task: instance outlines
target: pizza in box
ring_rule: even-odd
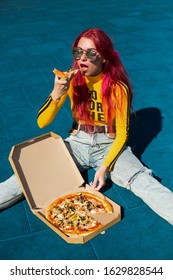
[[[104,226],[92,216],[92,214],[105,213],[113,213],[113,208],[111,204],[105,199],[93,193],[87,192],[77,192],[75,193],[69,194],[59,198],[49,205],[45,212],[45,215],[48,221],[54,225],[57,228],[69,236],[79,235],[84,236],[90,234]]]

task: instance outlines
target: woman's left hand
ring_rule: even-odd
[[[105,184],[105,180],[107,168],[107,166],[101,166],[96,172],[94,177],[94,181],[90,183],[90,186],[95,190],[99,191]]]

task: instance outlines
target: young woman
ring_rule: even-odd
[[[94,29],[89,29],[81,33],[74,42],[72,51],[74,59],[73,68],[78,69],[77,73],[69,75],[67,79],[63,80],[56,76],[53,89],[46,102],[40,109],[38,113],[38,124],[40,128],[47,126],[53,121],[66,98],[70,98],[72,114],[74,119],[71,132],[68,138],[64,140],[78,168],[81,172],[90,168],[95,168],[95,173],[94,180],[90,183],[92,188],[99,191],[104,185],[107,177],[120,186],[128,189],[145,201],[156,213],[173,225],[173,194],[170,190],[159,183],[152,175],[152,171],[147,168],[135,157],[130,148],[126,146],[129,130],[129,126],[130,108],[133,94],[130,82],[118,54],[114,49],[111,39],[101,29]]]

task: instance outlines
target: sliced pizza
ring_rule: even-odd
[[[50,204],[48,208],[46,209],[45,214],[46,218],[56,227],[68,235],[83,235],[81,236],[87,235],[92,232],[104,226],[99,222],[92,216],[89,214],[108,213],[112,213],[113,211],[112,205],[105,199],[92,193],[86,192],[76,192],[78,193],[69,194],[57,199],[57,200]]]

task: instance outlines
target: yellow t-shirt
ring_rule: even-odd
[[[127,139],[128,139],[129,123],[130,110],[129,93],[127,86],[121,82],[120,82],[113,86],[116,88],[116,100],[114,108],[115,120],[116,136],[109,150],[107,155],[102,164],[107,166],[111,170],[114,164],[121,153],[124,149]],[[95,125],[102,125],[107,124],[107,118],[104,112],[103,108],[103,104],[101,95],[102,79],[102,74],[94,77],[86,77],[86,82],[89,93],[90,105],[90,115]],[[52,122],[68,96],[69,96],[71,104],[71,108],[73,108],[73,88],[71,84],[67,93],[63,95],[59,101],[53,101],[50,95],[45,103],[40,109],[38,113],[38,119],[37,121],[40,128],[42,128],[48,125]],[[78,121],[82,123],[82,119]],[[112,98],[114,98],[113,95],[112,93]]]

